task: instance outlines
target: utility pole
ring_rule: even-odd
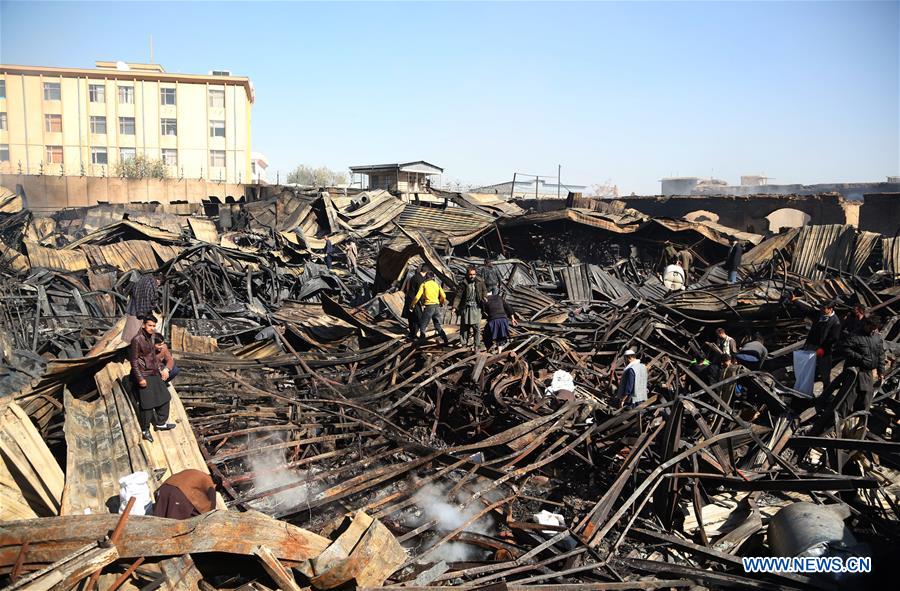
[[[561,164],[559,164],[558,167],[557,188],[557,195],[558,201],[561,197]]]
[[[150,63],[154,63],[153,52],[153,43],[152,34],[150,34],[149,37]]]

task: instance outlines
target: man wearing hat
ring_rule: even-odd
[[[823,384],[823,389],[827,389],[831,382],[832,352],[839,340],[841,332],[841,323],[834,311],[835,301],[829,301],[822,306],[821,313],[813,322],[804,345],[804,350],[816,352],[816,374]]]
[[[629,349],[624,352],[627,363],[622,375],[617,392],[617,396],[620,400],[620,404],[628,408],[632,408],[642,403],[647,400],[648,391],[647,382],[647,369],[645,365],[641,363],[635,350]]]

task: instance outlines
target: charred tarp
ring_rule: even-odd
[[[125,585],[202,589],[401,586],[406,589],[500,586],[560,591],[625,588],[834,588],[834,582],[802,574],[745,574],[740,557],[770,553],[766,531],[772,515],[800,500],[844,512],[846,528],[871,548],[877,574],[889,577],[900,538],[897,341],[898,291],[893,239],[845,227],[810,227],[765,237],[683,219],[654,219],[623,208],[524,214],[494,197],[447,194],[448,210],[404,203],[386,192],[282,192],[270,200],[222,207],[224,218],[154,211],[159,226],[118,218],[101,227],[10,211],[0,221],[3,239],[3,352],[0,498],[4,499],[0,540],[0,571],[15,585],[89,582],[105,590]],[[490,255],[519,321],[505,350],[489,352],[408,340],[401,282],[423,262],[437,271],[450,295],[468,265],[481,266]],[[837,297],[841,314],[858,302],[881,319],[889,365],[866,413],[840,405],[859,377],[837,363],[833,389],[812,400],[793,389],[791,353],[801,347],[808,325],[791,300],[798,295],[814,306]],[[164,272],[160,324],[182,370],[172,389],[177,429],[149,443],[139,439],[119,333],[130,283],[140,271]],[[150,488],[184,467],[210,472],[219,494],[217,511],[185,522],[104,514],[122,471],[144,470],[154,475]],[[702,362],[717,326],[739,339],[761,335],[771,353],[761,369],[733,368],[717,374]],[[622,409],[615,396],[626,348],[637,348],[649,370],[649,400],[634,409]],[[669,293],[658,277],[666,246],[694,253],[689,289]],[[749,245],[737,283],[729,284],[719,264],[733,236]],[[350,270],[342,248],[351,239],[359,246],[359,267]],[[572,376],[574,390],[551,389],[557,371]],[[335,265],[326,268],[323,250],[327,234],[335,246]],[[456,341],[455,313],[447,309],[444,319]]]

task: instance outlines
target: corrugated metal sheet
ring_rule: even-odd
[[[821,279],[826,276],[826,272],[817,266],[824,265],[843,271],[848,270],[855,243],[855,231],[852,226],[844,225],[822,225],[820,226],[805,226],[801,229],[795,249],[791,266],[791,271],[811,279]]]
[[[98,245],[84,244],[80,248],[87,256],[93,266],[110,265],[122,271],[128,271],[134,269],[146,271],[158,268],[159,264],[153,247],[149,241],[130,240],[106,245]]]
[[[742,260],[742,265],[758,265],[766,262],[772,258],[773,254],[776,250],[784,249],[796,239],[800,232],[800,228],[794,228],[776,235],[761,242],[753,248],[744,253]]]
[[[172,351],[183,351],[203,353],[211,353],[218,350],[217,338],[206,336],[198,336],[191,334],[187,329],[175,324],[170,325],[169,346]]]
[[[19,252],[10,248],[0,241],[0,267],[8,268],[17,273],[25,273],[30,269],[29,260]]]
[[[881,238],[881,234],[865,231],[857,232],[855,249],[852,254],[850,265],[850,270],[854,273],[858,273],[871,255],[876,245]]]
[[[524,210],[516,204],[508,201],[507,199],[496,194],[472,193],[463,193],[452,196],[452,200],[462,207],[476,210],[494,217],[511,217],[523,214]]]
[[[405,208],[398,221],[401,226],[421,232],[431,240],[439,236],[445,236],[451,245],[457,245],[472,239],[489,230],[494,222],[493,217],[472,211],[457,209],[439,209],[408,204]]]
[[[189,217],[187,220],[193,234],[196,239],[212,244],[219,244],[219,236],[214,222],[208,219],[193,217]]]
[[[587,263],[579,265],[566,267],[559,270],[560,277],[567,292],[567,297],[570,301],[581,302],[593,300],[592,275]]]
[[[890,238],[882,238],[881,242],[882,254],[882,269],[891,275],[900,275],[900,237],[894,237]]]
[[[75,250],[47,248],[26,240],[24,241],[29,263],[31,267],[40,267],[60,271],[68,271],[75,272],[87,270],[89,266],[88,258],[84,252]]]

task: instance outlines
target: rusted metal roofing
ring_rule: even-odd
[[[198,240],[213,244],[219,244],[219,236],[214,222],[210,220],[196,217],[188,217],[187,220],[194,237]]]
[[[99,245],[84,244],[78,248],[86,254],[92,266],[98,266],[107,265],[112,266],[122,271],[128,271],[134,269],[146,271],[158,268],[159,264],[152,244],[148,241],[131,240],[111,244]]]
[[[511,217],[521,215],[525,212],[521,207],[496,194],[476,193],[463,193],[459,194],[452,194],[451,199],[461,207],[481,212],[496,217]]]
[[[560,276],[563,284],[567,292],[567,297],[570,301],[581,302],[593,300],[593,290],[590,270],[587,264],[580,264],[580,265],[565,267],[559,270]]]
[[[761,242],[751,249],[744,253],[742,260],[742,265],[756,265],[764,263],[771,259],[775,251],[787,248],[797,237],[800,231],[800,228],[793,228],[773,236]]]
[[[443,235],[451,245],[458,245],[477,237],[491,229],[495,219],[488,215],[461,209],[440,209],[420,206],[407,203],[398,221],[401,226],[421,232],[431,240]]]
[[[882,252],[882,269],[890,275],[900,275],[900,237],[895,236],[890,238],[882,238],[881,242]]]
[[[852,226],[844,225],[822,225],[820,226],[804,226],[800,232],[791,265],[791,271],[799,275],[813,279],[823,279],[826,275],[826,271],[818,266],[822,265],[843,271],[849,270],[851,258],[855,243],[855,231]]]
[[[852,253],[850,264],[850,270],[854,273],[859,273],[870,256],[881,238],[881,234],[865,231],[859,231],[856,236],[856,243],[855,248]]]
[[[31,267],[38,267],[61,271],[77,272],[87,270],[90,265],[87,257],[84,252],[77,250],[48,248],[27,240],[23,241],[28,257],[28,261]]]
[[[30,268],[29,259],[24,256],[17,251],[10,248],[0,241],[0,268],[7,268],[16,273],[26,273]]]

